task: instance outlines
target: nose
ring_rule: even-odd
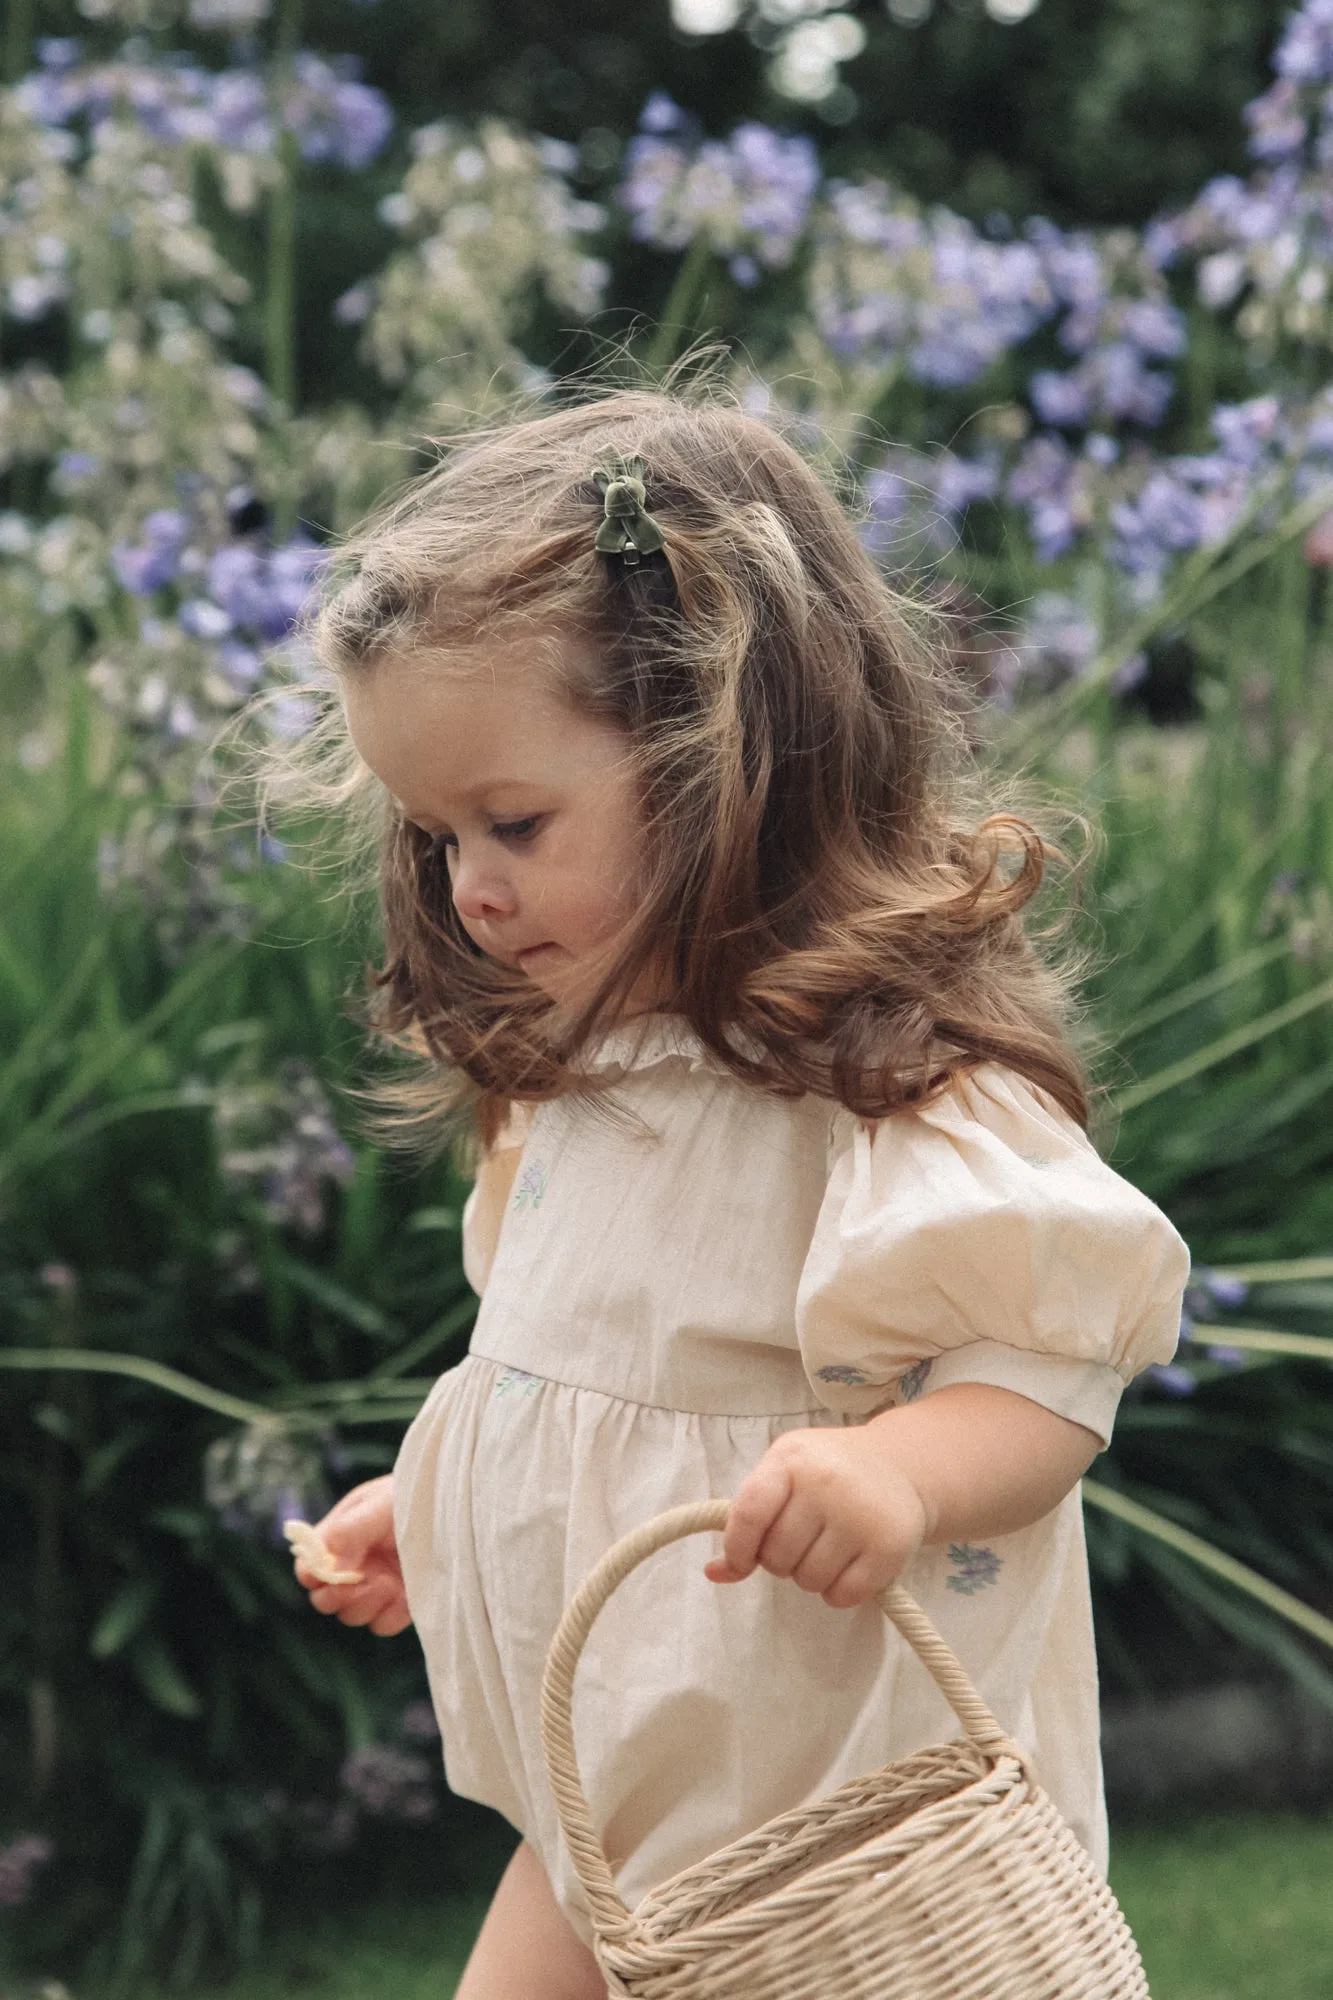
[[[517,900],[513,887],[502,872],[495,867],[493,858],[481,854],[460,851],[453,863],[451,886],[452,899],[459,916],[465,923],[481,923],[505,921],[515,913]]]

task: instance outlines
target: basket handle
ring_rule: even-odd
[[[618,1892],[580,1781],[572,1729],[572,1699],[575,1668],[595,1619],[618,1585],[646,1558],[676,1540],[726,1526],[730,1502],[717,1498],[680,1506],[657,1515],[616,1542],[591,1571],[567,1607],[549,1648],[541,1691],[541,1727],[550,1780],[562,1828],[599,1933],[605,1936],[633,1921]],[[955,1712],[969,1740],[986,1755],[1021,1754],[986,1705],[952,1651],[911,1595],[895,1581],[874,1599],[916,1653]]]

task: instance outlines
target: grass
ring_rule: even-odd
[[[1249,1816],[1198,1821],[1187,1826],[1122,1832],[1113,1841],[1111,1882],[1139,1942],[1154,2000],[1326,2000],[1333,1991],[1333,1820]]]
[[[485,1909],[486,1897],[466,1902],[455,1897],[436,1905],[385,1903],[281,1929],[266,1954],[266,1964],[222,1990],[228,2000],[444,2000],[454,1989]],[[94,2000],[94,1996],[80,1990],[75,2000]]]
[[[1264,1815],[1207,1819],[1179,1825],[1121,1830],[1113,1839],[1112,1882],[1142,1951],[1154,2000],[1326,2000],[1333,1991],[1333,1821]],[[265,1965],[225,1989],[226,2000],[448,2000],[482,1914],[485,1899],[465,1902],[455,1898],[438,1904],[385,1902],[281,1928],[267,1951]],[[76,2000],[98,2000],[87,1988]]]

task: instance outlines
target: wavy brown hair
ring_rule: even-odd
[[[715,396],[619,391],[470,436],[351,541],[312,633],[318,657],[340,685],[413,653],[445,673],[452,655],[535,635],[575,635],[592,644],[550,651],[574,708],[622,729],[644,809],[644,891],[597,993],[557,1033],[552,1001],[475,947],[455,914],[441,850],[398,811],[350,748],[336,702],[291,759],[307,771],[306,801],[368,804],[377,816],[385,954],[366,1015],[378,1036],[419,1059],[369,1090],[380,1136],[431,1144],[471,1105],[483,1142],[492,1139],[510,1103],[592,1088],[577,1062],[586,1038],[615,1017],[642,972],[664,969],[672,1006],[720,1061],[747,1083],[781,1093],[819,1092],[867,1118],[883,1118],[942,1090],[956,1075],[992,1061],[1018,1070],[1086,1126],[1088,1086],[1070,1040],[1072,974],[1029,937],[1021,915],[1059,851],[1014,811],[987,812],[967,746],[957,681],[919,608],[889,588],[860,545],[851,519],[822,477],[777,432]],[[665,553],[631,567],[592,548],[603,505],[592,470],[631,455],[644,460],[648,507],[664,533]]]

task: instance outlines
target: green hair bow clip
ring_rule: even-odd
[[[591,476],[604,500],[604,518],[596,533],[594,547],[598,552],[622,556],[627,565],[637,565],[641,556],[663,551],[664,539],[658,523],[645,509],[644,463],[640,457],[616,460],[610,470],[597,469]]]

